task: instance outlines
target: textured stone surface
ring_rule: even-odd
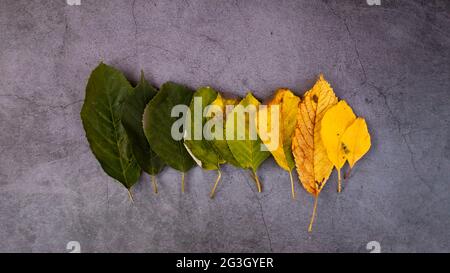
[[[306,251],[343,252],[366,252],[367,241],[378,240],[384,252],[450,251],[450,16],[450,3],[446,1],[381,1],[381,6],[370,6],[361,1],[114,1],[81,0],[81,6],[69,6],[63,1],[0,0],[0,251],[65,252],[67,241],[80,241],[82,252],[158,252],[187,251],[302,252]],[[215,200],[209,200],[208,194],[216,174],[196,168],[187,174],[187,194],[180,194],[180,174],[168,168],[159,176],[160,194],[155,197],[147,175],[134,190],[135,203],[131,204],[124,189],[104,174],[88,147],[79,116],[88,74],[101,60],[122,69],[133,83],[138,79],[140,69],[145,70],[148,80],[157,85],[171,79],[195,87],[210,85],[230,94],[243,95],[250,89],[261,99],[266,99],[276,87],[288,87],[301,94],[311,87],[317,75],[322,71],[340,97],[346,99],[356,112],[367,119],[373,140],[372,149],[357,166],[350,180],[345,182],[343,194],[337,195],[334,173],[320,198],[314,233],[307,234],[307,227],[314,200],[298,187],[298,200],[291,201],[288,176],[270,159],[263,164],[260,173],[264,187],[262,195],[257,193],[248,172],[227,166]]]

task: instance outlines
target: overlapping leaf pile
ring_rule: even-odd
[[[250,93],[241,100],[223,98],[220,93],[209,87],[203,87],[194,92],[185,86],[171,82],[164,83],[158,91],[145,80],[143,72],[137,86],[133,88],[121,72],[112,67],[101,63],[92,73],[88,81],[85,99],[81,112],[81,117],[88,141],[95,156],[106,173],[124,185],[132,200],[131,187],[138,181],[142,170],[151,175],[155,193],[158,192],[155,176],[167,165],[181,172],[181,192],[185,191],[184,174],[196,164],[207,170],[217,170],[218,175],[209,196],[213,197],[221,177],[221,165],[227,163],[239,168],[249,169],[258,191],[262,192],[262,187],[257,171],[261,164],[272,154],[277,164],[289,173],[292,198],[295,198],[295,189],[292,171],[296,168],[300,182],[304,189],[315,198],[313,211],[308,231],[311,231],[316,212],[318,197],[332,172],[333,167],[337,169],[338,178],[337,189],[341,192],[341,170],[347,161],[350,171],[358,160],[370,149],[371,141],[366,122],[363,118],[356,116],[350,106],[343,100],[338,99],[330,85],[321,75],[313,87],[301,97],[296,96],[293,92],[287,89],[279,89],[265,107],[260,107],[253,117],[250,113],[245,113],[245,130],[240,137],[229,137],[236,133],[239,125],[236,121],[237,106],[259,106],[260,102]],[[267,127],[275,123],[279,124],[276,150],[265,151],[260,147],[270,143],[271,139],[260,126]],[[184,120],[174,116],[174,107],[178,105],[184,105],[186,109],[175,113],[190,120],[189,126],[184,127]],[[192,137],[205,127],[209,128],[212,136],[200,138]],[[279,107],[278,120],[271,120],[269,113],[272,107]],[[174,138],[173,125],[180,122],[180,138]],[[251,128],[257,132],[256,138],[249,137]],[[207,114],[197,119],[194,113]],[[200,107],[200,111],[195,112],[194,107]],[[186,111],[194,114],[186,115]]]

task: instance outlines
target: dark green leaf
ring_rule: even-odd
[[[180,119],[177,117],[171,117],[172,108],[177,105],[189,105],[193,94],[193,91],[184,86],[170,82],[163,84],[160,90],[157,94],[148,104],[144,112],[143,124],[145,134],[150,145],[160,158],[170,166],[182,172],[186,172],[195,165],[195,163],[183,144],[183,140],[176,140],[172,138],[171,130],[173,123]]]
[[[145,108],[148,103],[157,93],[155,89],[144,79],[144,75],[142,71],[141,75],[141,79],[139,83],[132,91],[125,101],[123,106],[122,119],[122,124],[125,129],[130,142],[131,142],[133,154],[141,167],[144,171],[152,175],[158,174],[164,166],[163,162],[151,148],[143,131],[143,123],[142,121]]]
[[[129,189],[136,183],[142,171],[133,155],[130,143],[121,122],[121,115],[123,102],[132,90],[132,87],[122,73],[114,68],[101,63],[92,73],[87,84],[85,100],[81,112],[81,117],[88,141],[95,156],[98,160],[106,173],[117,180]]]

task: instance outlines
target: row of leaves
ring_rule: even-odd
[[[171,109],[177,105],[187,105],[194,112],[193,97],[202,97],[202,110],[209,105],[218,105],[223,111],[223,116],[202,117],[200,128],[211,118],[221,118],[225,128],[237,129],[234,119],[227,118],[236,112],[225,113],[226,105],[259,106],[260,102],[249,92],[241,101],[223,98],[218,92],[207,86],[194,91],[185,86],[170,82],[164,83],[158,91],[145,81],[143,73],[137,86],[133,87],[120,71],[101,62],[91,73],[86,89],[86,96],[81,112],[81,117],[89,144],[104,171],[126,187],[131,198],[131,187],[139,180],[142,170],[151,175],[155,193],[157,193],[156,175],[167,165],[182,173],[182,192],[184,192],[184,174],[197,164],[207,170],[218,170],[218,176],[211,191],[212,199],[221,176],[220,165],[228,163],[240,168],[249,169],[260,193],[262,189],[257,173],[259,166],[272,154],[278,165],[289,173],[293,199],[295,194],[292,172],[296,167],[299,179],[305,190],[315,197],[314,208],[309,227],[311,231],[317,205],[317,197],[325,185],[334,167],[338,170],[338,191],[341,190],[341,169],[347,161],[351,169],[355,164],[370,148],[370,137],[365,120],[356,116],[344,100],[339,101],[329,84],[321,75],[311,90],[299,97],[287,89],[279,89],[268,103],[265,112],[275,105],[280,106],[279,144],[277,149],[270,152],[261,150],[262,139],[250,140],[248,123],[246,127],[244,140],[231,139],[195,140],[174,140],[171,134],[172,125],[180,119],[171,116]],[[260,118],[264,118],[268,129],[271,123],[270,116],[257,114]],[[197,120],[191,115],[191,131],[196,125]],[[263,133],[260,128],[256,128],[259,135]]]

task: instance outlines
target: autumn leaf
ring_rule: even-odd
[[[215,100],[218,93],[210,87],[204,87],[197,90],[193,96],[190,105],[190,128],[188,132],[189,136],[184,138],[184,143],[188,150],[195,159],[199,166],[207,170],[215,170],[219,168],[219,164],[224,162],[211,146],[210,140],[207,140],[203,134],[203,129],[207,119],[203,115],[205,108]],[[195,116],[201,114],[201,118]],[[197,137],[193,134],[199,134]]]
[[[225,162],[237,167],[241,167],[238,161],[234,157],[229,147],[225,138],[226,134],[226,118],[228,114],[226,110],[227,106],[234,106],[238,104],[238,101],[234,99],[224,99],[218,92],[216,99],[209,106],[215,106],[219,107],[222,111],[219,115],[214,115],[212,112],[208,118],[208,122],[214,119],[220,119],[223,126],[223,130],[222,139],[214,138],[211,143],[215,150]]]
[[[371,139],[368,130],[366,122],[363,118],[358,117],[346,130],[343,135],[341,141],[341,146],[342,152],[345,156],[349,163],[351,169],[354,167],[355,163],[367,153],[371,146]]]
[[[226,162],[221,158],[219,153],[212,147],[214,139],[208,139],[203,135],[204,127],[208,119],[202,115],[206,109],[218,96],[218,92],[210,87],[204,87],[199,89],[194,94],[190,106],[190,119],[191,117],[190,127],[184,140],[184,143],[188,151],[199,166],[207,170],[218,170],[218,176],[211,192],[210,197],[213,198],[215,190],[221,177],[220,167],[219,165]]]
[[[256,110],[260,103],[251,93],[248,93],[246,97],[239,103],[227,117],[226,124],[227,131],[226,134],[227,143],[234,157],[242,168],[249,168],[252,172],[252,176],[257,186],[258,192],[261,192],[261,185],[256,172],[262,162],[270,156],[270,152],[261,149],[262,141],[257,135],[255,122]],[[245,119],[243,123],[245,131],[239,126],[238,115],[239,111],[244,108],[246,108],[250,111],[245,112]],[[251,110],[253,107],[254,111]]]
[[[292,176],[292,171],[295,166],[294,159],[292,153],[292,138],[297,122],[297,111],[300,100],[300,98],[293,94],[293,92],[288,89],[278,89],[271,101],[267,102],[267,107],[263,108],[258,111],[258,133],[264,144],[268,147],[274,143],[277,148],[270,151],[278,165],[289,173],[291,184],[291,188],[292,198],[295,199],[295,195],[294,184]],[[279,110],[278,120],[274,121],[271,120],[271,110]],[[274,122],[279,124],[273,128],[278,128],[278,131],[269,134],[266,132],[270,131]],[[273,109],[275,105],[278,109]],[[266,126],[261,127],[262,123]],[[277,133],[277,136],[272,135]]]
[[[328,82],[321,75],[312,89],[305,93],[304,97],[298,108],[297,117],[297,123],[292,142],[292,149],[299,178],[301,183],[306,190],[315,197],[313,212],[308,230],[312,232],[312,227],[316,211],[318,196],[324,186],[332,171],[333,165],[328,158],[326,150],[320,135],[321,127],[321,120],[328,109],[337,103],[337,98],[334,93]]]
[[[214,137],[210,142],[211,146],[216,153],[220,155],[220,159],[224,161],[221,163],[229,163],[237,167],[240,167],[240,165],[236,160],[233,155],[229,147],[225,138],[226,134],[226,127],[227,107],[238,105],[238,101],[234,99],[224,99],[218,92],[216,98],[209,106],[209,111],[207,111],[207,123],[219,124],[219,126],[211,128],[211,132],[214,134],[219,133],[221,137],[220,138]],[[221,173],[219,168],[219,175],[210,193],[210,197],[213,198],[220,178]],[[216,129],[220,129],[221,128],[221,132],[216,131]]]
[[[338,173],[338,192],[341,192],[341,170],[347,159],[343,151],[341,140],[347,127],[355,121],[356,117],[351,108],[343,99],[327,111],[326,112],[321,122],[321,138],[326,149],[329,160],[332,162]]]
[[[121,72],[114,68],[101,62],[92,72],[87,83],[85,99],[81,112],[81,118],[88,142],[93,153],[99,162],[102,168],[107,174],[121,183],[128,191],[129,196],[132,201],[131,188],[138,180],[141,173],[141,169],[133,154],[131,144],[124,128],[121,123],[123,102],[132,91],[133,89],[131,85]]]

